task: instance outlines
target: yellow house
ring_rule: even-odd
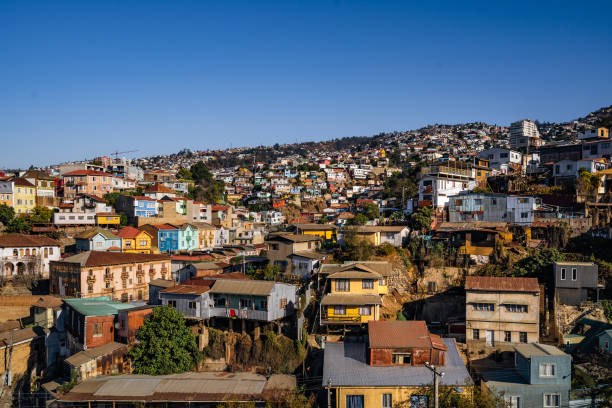
[[[99,213],[95,215],[97,220],[97,225],[112,226],[118,227],[120,224],[120,216],[119,214],[107,213]]]
[[[358,263],[353,263],[341,267],[327,278],[331,290],[321,299],[321,325],[360,325],[372,320],[380,320],[380,307],[382,303],[381,295],[388,292],[386,279],[372,268]]]
[[[330,388],[336,408],[362,408],[377,407],[390,408],[399,406],[412,407],[426,407],[433,406],[431,399],[433,392],[433,373],[425,366],[430,363],[445,374],[439,378],[440,395],[446,399],[453,393],[466,402],[472,400],[474,384],[464,363],[460,356],[454,339],[443,339],[429,332],[424,321],[380,321],[368,323],[368,341],[354,342],[326,342],[324,353],[323,385]]]
[[[321,238],[326,241],[336,242],[337,238],[337,227],[332,224],[295,224],[294,227],[297,234],[312,235],[317,236]]]
[[[216,227],[210,224],[203,222],[194,222],[191,224],[197,227],[198,233],[198,239],[199,249],[212,249],[215,245],[215,235]]]
[[[121,230],[118,235],[122,240],[122,252],[129,253],[152,253],[152,238],[150,234],[143,230],[139,230],[136,228],[127,226]]]
[[[23,178],[17,177],[12,180],[14,183],[14,188],[13,192],[15,213],[20,214],[31,213],[36,205],[36,186]]]

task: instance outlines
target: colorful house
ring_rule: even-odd
[[[140,229],[146,231],[152,236],[152,246],[158,248],[159,252],[179,251],[179,229],[171,224],[167,224],[153,225],[147,224],[141,226]]]
[[[330,224],[296,224],[292,227],[294,227],[297,234],[311,235],[317,236],[321,238],[325,241],[332,242],[336,242],[337,238],[337,226]]]
[[[36,186],[24,178],[17,177],[12,180],[14,187],[13,193],[14,201],[14,209],[16,214],[23,214],[32,212],[32,211],[36,205]]]
[[[113,227],[117,228],[120,224],[121,216],[118,214],[112,213],[103,213],[96,213],[96,224],[99,226]]]
[[[440,395],[446,398],[455,393],[468,397],[472,395],[474,384],[464,363],[460,356],[454,339],[441,338],[429,332],[424,321],[382,321],[368,323],[368,341],[354,342],[326,342],[324,353],[323,385],[330,388],[336,408],[353,408],[376,407],[390,408],[398,406],[413,407],[429,407],[430,396],[426,391],[432,384],[433,374],[427,364],[431,364],[444,373],[439,379]]]
[[[198,239],[198,229],[190,224],[182,224],[178,229],[178,250],[185,250],[189,251],[194,250],[199,248]]]
[[[133,253],[152,253],[152,238],[149,232],[129,226],[121,230],[118,235],[122,240],[122,252]]]
[[[10,207],[14,207],[14,201],[13,190],[14,188],[13,181],[5,180],[0,180],[0,204],[6,205]]]
[[[77,250],[82,251],[106,251],[121,252],[121,238],[114,234],[108,230],[99,227],[95,227],[80,234],[75,237]]]
[[[329,285],[330,292],[322,297],[321,304],[320,321],[321,325],[334,326],[360,325],[380,318],[380,307],[382,303],[381,295],[388,292],[386,279],[378,272],[364,264],[354,263],[339,268],[327,278]]]

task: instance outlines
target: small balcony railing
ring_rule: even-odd
[[[321,317],[321,322],[326,323],[353,324],[357,324],[361,323],[361,316],[334,315],[330,315],[324,312]]]

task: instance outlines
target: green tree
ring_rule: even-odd
[[[189,171],[190,171],[192,178],[197,185],[203,182],[209,182],[213,181],[213,175],[203,161],[199,161],[192,165]]]
[[[53,211],[47,207],[35,206],[32,213],[30,216],[30,221],[33,223],[41,223],[46,224],[51,223],[53,215]]]
[[[269,280],[274,280],[276,277],[280,272],[280,267],[271,263],[268,263],[263,270],[263,275],[264,279]]]
[[[342,251],[340,253],[340,258],[344,260],[365,261],[369,260],[375,253],[375,248],[373,244],[358,236],[354,229],[348,229],[344,234]]]
[[[363,214],[370,220],[376,219],[379,218],[379,206],[373,203],[370,203],[363,206],[362,209]]]
[[[4,204],[0,204],[0,222],[5,226],[14,218],[15,214],[14,208],[8,206]]]
[[[31,224],[27,218],[21,217],[14,217],[6,226],[6,232],[11,233],[25,233],[31,231]]]
[[[161,375],[185,372],[193,369],[202,356],[197,347],[195,335],[186,327],[184,317],[172,307],[162,306],[154,309],[152,315],[137,332],[136,337],[139,342],[130,350],[130,356],[133,362],[135,374]]]
[[[612,301],[608,300],[604,300],[602,303],[604,314],[608,322],[612,322]]]
[[[410,223],[413,229],[417,230],[423,233],[427,232],[431,229],[431,225],[433,221],[432,214],[433,216],[433,211],[431,207],[420,207],[417,211],[412,214],[410,218]]]
[[[351,225],[360,226],[365,225],[368,221],[368,219],[366,215],[359,213],[352,218],[348,220],[348,224]]]
[[[128,223],[128,219],[127,215],[123,212],[120,212],[120,226],[126,226]]]
[[[534,251],[527,257],[516,262],[513,268],[513,274],[517,276],[538,277],[545,280],[552,276],[552,267],[554,262],[565,260],[565,255],[556,249],[547,248],[539,251]]]
[[[390,217],[389,216],[390,221],[397,223],[402,223],[406,221],[406,219],[405,215],[403,211],[396,211],[392,213]]]
[[[185,168],[180,168],[177,172],[177,178],[183,180],[192,180],[192,174],[190,170]]]

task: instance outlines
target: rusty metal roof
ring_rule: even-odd
[[[429,332],[425,321],[369,321],[368,326],[369,341],[371,348],[410,348],[414,347],[423,348],[430,348],[435,347],[446,351],[446,347],[437,335],[433,340]]]
[[[161,290],[161,293],[184,294],[191,295],[200,295],[210,290],[210,286],[198,285],[177,285],[177,286],[165,288],[166,289]]]
[[[466,276],[465,289],[468,290],[502,291],[509,292],[539,292],[540,290],[537,278],[511,277],[500,277],[478,276]]]

